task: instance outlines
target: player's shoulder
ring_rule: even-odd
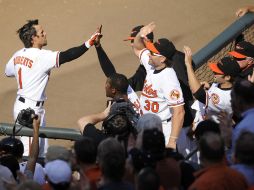
[[[167,67],[163,70],[162,74],[165,76],[172,77],[176,77],[176,73],[174,69],[171,67]]]
[[[53,53],[54,51],[46,49],[40,49],[40,52],[43,53]]]
[[[151,53],[150,52],[148,49],[144,48],[145,49],[140,50],[139,54],[139,58],[142,59],[143,56],[147,56]]]

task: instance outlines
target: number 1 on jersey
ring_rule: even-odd
[[[22,70],[23,69],[19,68],[18,73],[18,78],[19,88],[22,89]]]

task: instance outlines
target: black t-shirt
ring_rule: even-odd
[[[106,138],[106,136],[103,132],[103,131],[100,130],[95,127],[96,126],[90,123],[88,123],[85,127],[83,131],[83,136],[92,138],[97,145],[99,145],[100,142]]]
[[[242,71],[238,76],[239,78],[244,79],[248,79],[248,76],[252,74],[253,72],[254,65],[249,66],[247,69],[242,70]]]
[[[106,185],[101,186],[103,187],[98,188],[98,190],[133,190],[135,189],[133,185],[133,184],[128,183],[128,182],[121,181],[119,182],[112,182]]]
[[[173,66],[172,66],[175,71],[180,84],[182,90],[185,103],[184,107],[185,111],[184,122],[183,127],[185,126],[189,126],[193,123],[195,112],[191,107],[194,101],[191,90],[190,89],[188,79],[187,70],[185,64],[185,54],[179,51],[176,51],[172,58],[173,64]]]

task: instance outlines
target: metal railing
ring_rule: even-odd
[[[39,129],[39,137],[53,139],[57,139],[70,140],[74,141],[80,139],[82,136],[79,131],[78,131],[74,129],[63,128],[53,127],[45,127]],[[3,135],[9,135],[7,136],[13,135],[13,124],[4,123],[0,123],[0,134]],[[22,129],[14,136],[25,136],[32,137],[33,135],[33,130],[29,128],[25,127],[19,126],[21,125],[16,125],[16,131],[17,131],[22,127]]]

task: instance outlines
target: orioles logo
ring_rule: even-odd
[[[211,99],[214,105],[218,104],[220,100],[219,96],[217,94],[213,93],[212,92]]]
[[[158,97],[157,90],[154,90],[151,83],[150,86],[148,83],[147,85],[147,80],[144,81],[144,86],[141,94],[146,97],[150,98],[154,98]]]
[[[170,98],[174,100],[178,100],[180,97],[180,92],[177,90],[175,89],[171,91],[170,94]]]

